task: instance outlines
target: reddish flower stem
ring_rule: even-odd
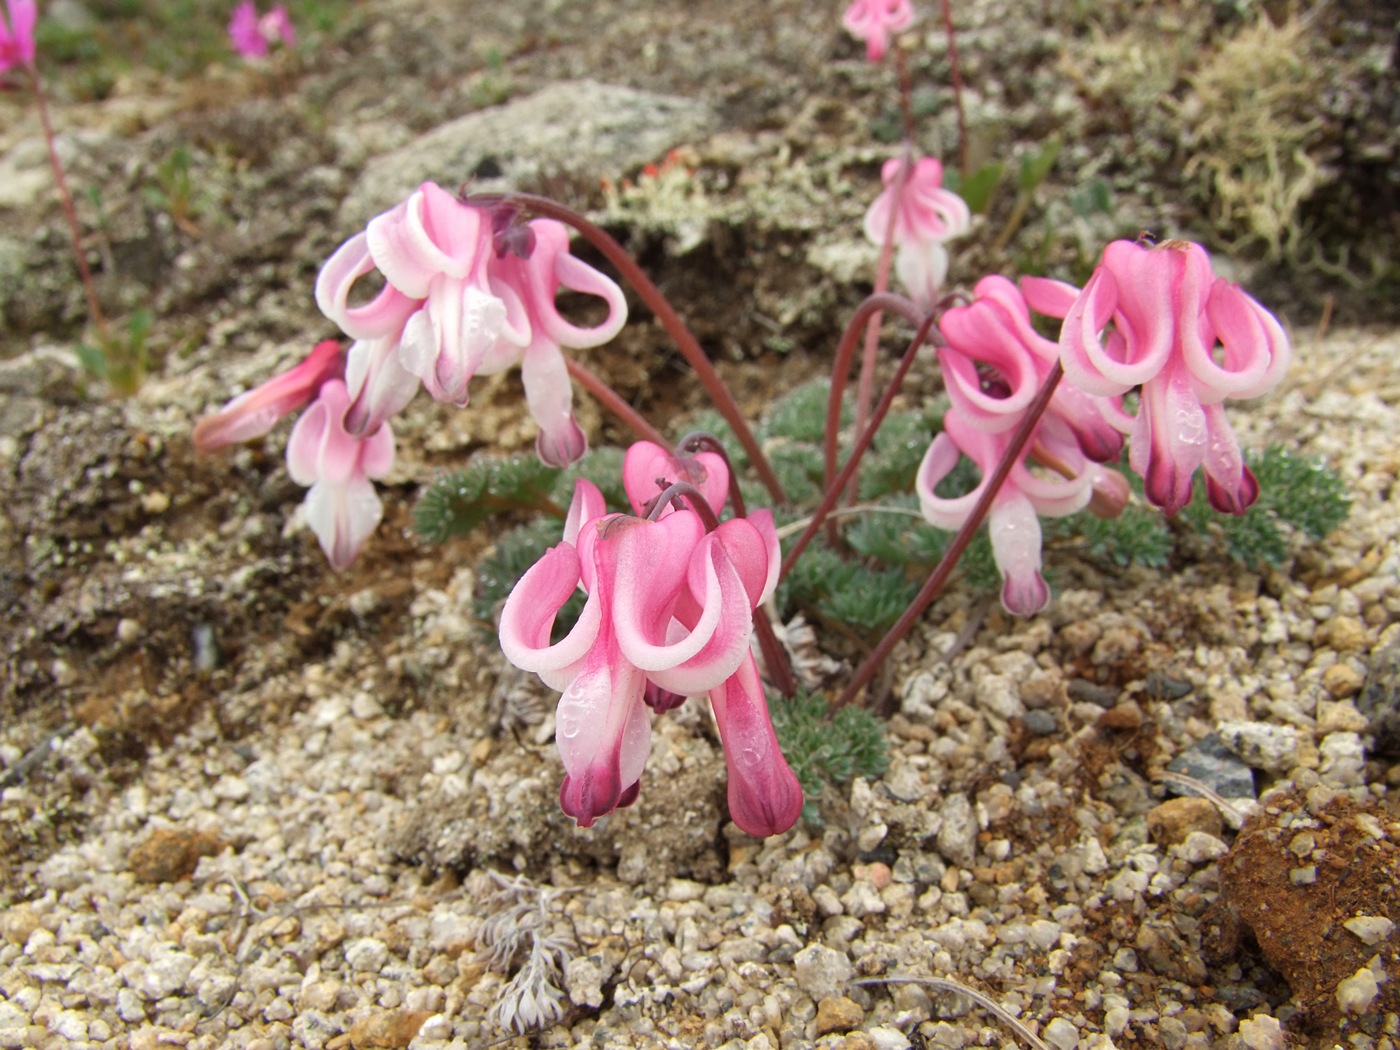
[[[575,211],[549,198],[527,193],[511,193],[504,195],[480,195],[467,198],[473,204],[487,204],[504,201],[519,204],[540,215],[555,219],[569,225],[600,251],[616,268],[658,318],[694,371],[722,416],[732,429],[763,484],[777,504],[788,503],[786,494],[735,400],[697,340],[661,291],[641,269],[626,250],[608,233]]]
[[[872,295],[862,302],[848,323],[838,347],[832,370],[824,439],[824,485],[828,492],[834,489],[839,495],[846,483],[836,486],[838,442],[842,401],[850,367],[862,326],[870,322],[876,325],[876,335],[884,311],[896,312],[917,326],[925,319],[912,302],[904,297],[885,292]],[[858,424],[857,433],[863,432]]]
[[[895,228],[898,220],[901,199],[913,166],[913,150],[912,139],[907,139],[893,186],[891,208],[885,228],[876,270],[873,295],[879,296],[887,292],[893,253]],[[857,388],[855,411],[855,431],[860,434],[865,427],[872,398],[883,312],[878,310],[871,314],[866,329],[864,346]],[[852,478],[846,497],[848,505],[855,504],[859,482],[857,476]],[[838,361],[833,368],[844,376],[848,366],[842,366]],[[897,50],[903,70],[903,49]]]
[[[1057,359],[1032,403],[1028,407],[1005,453],[989,479],[973,509],[942,558],[905,612],[855,672],[850,683],[832,705],[832,710],[848,705],[873,677],[890,654],[941,591],[986,515],[1010,472],[1016,464],[1050,401],[1064,372]]]
[[[570,357],[565,357],[568,373],[605,407],[633,430],[641,439],[666,447],[666,440],[647,420],[600,377]]]
[[[891,407],[901,385],[915,359],[918,350],[935,330],[937,314],[929,314],[919,326],[914,337],[901,359],[867,427],[861,432],[849,458],[834,483],[828,483],[822,499],[807,526],[784,558],[779,574],[780,579],[784,579],[837,503],[844,488],[855,476],[860,459],[868,449]],[[858,325],[858,320],[853,320],[848,332]]]
[[[71,247],[86,297],[90,315],[102,343],[106,346],[108,331],[107,321],[97,296],[94,282],[86,259],[79,225],[63,167],[56,149],[56,138],[50,118],[45,94],[37,65],[31,63],[24,68],[28,72],[47,148],[50,164],[58,191],[61,205],[69,230]]]

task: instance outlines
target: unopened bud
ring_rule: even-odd
[[[1093,470],[1092,493],[1088,508],[1091,513],[1102,519],[1110,519],[1120,516],[1130,501],[1131,489],[1126,478],[1118,471],[1097,465]]]

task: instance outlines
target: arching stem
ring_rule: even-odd
[[[779,575],[780,580],[786,577],[795,563],[832,511],[846,486],[854,477],[861,458],[868,449],[890,409],[902,383],[913,363],[919,349],[935,329],[937,314],[931,314],[922,321],[899,363],[868,425],[860,434],[844,467],[834,480],[827,483],[822,499],[803,532],[784,558]],[[859,312],[847,331],[857,330]]]
[[[573,359],[566,356],[566,365],[570,376],[576,380],[606,408],[627,425],[642,439],[665,447],[667,441],[655,428],[608,384],[593,372]]]
[[[760,479],[776,503],[787,504],[787,496],[735,400],[697,340],[664,295],[619,243],[604,230],[573,210],[548,198],[528,193],[512,193],[504,195],[477,195],[464,198],[470,203],[483,206],[504,201],[519,205],[537,214],[558,220],[572,227],[608,259],[652,311],[671,337],[699,379],[718,410],[734,432]]]
[[[958,561],[980,526],[1010,472],[1018,461],[1064,374],[1057,359],[1032,403],[1028,407],[1005,453],[992,474],[968,517],[938,564],[902,616],[855,672],[850,683],[833,704],[833,710],[852,703],[862,688],[871,680],[898,643],[918,620],[946,584]]]

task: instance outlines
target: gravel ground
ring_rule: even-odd
[[[1273,1047],[1306,996],[1264,961],[1266,934],[1232,934],[1220,889],[1241,814],[1272,821],[1299,791],[1295,814],[1356,803],[1393,865],[1371,886],[1370,967],[1379,982],[1326,989],[1341,1006],[1297,1039],[1393,1047],[1398,939],[1390,929],[1400,828],[1387,795],[1397,769],[1367,758],[1371,727],[1355,700],[1400,641],[1400,520],[1393,493],[1400,408],[1396,336],[1350,330],[1319,340],[1299,332],[1296,368],[1282,392],[1239,413],[1243,441],[1286,440],[1302,454],[1326,456],[1345,476],[1356,501],[1349,521],[1323,544],[1300,548],[1288,570],[1260,576],[1207,559],[1170,578],[1140,570],[1120,579],[1075,581],[1045,615],[1020,623],[990,615],[950,663],[939,656],[966,626],[975,601],[953,593],[902,652],[888,774],[824,801],[825,824],[759,842],[718,823],[713,789],[668,793],[666,784],[718,784],[721,767],[711,733],[698,717],[661,719],[641,801],[591,833],[572,829],[551,810],[555,777],[546,724],[513,739],[477,713],[496,663],[466,625],[470,572],[418,594],[387,662],[415,653],[464,695],[458,710],[385,711],[353,643],[263,683],[243,703],[292,713],[231,742],[209,708],[155,750],[74,841],[37,866],[29,892],[0,919],[0,1047],[481,1047],[513,1018],[551,1021],[528,1046],[872,1047],[1008,1045],[1010,1030],[967,998],[877,979],[918,975],[953,979],[985,992],[1055,1047]],[[1249,766],[1263,801],[1174,800],[1152,774],[1214,732]],[[91,728],[57,735],[40,771],[97,790],[105,772]],[[405,858],[470,858],[489,839],[496,861],[465,876]],[[1120,687],[1092,686],[1091,670],[1114,664],[1134,668]],[[1346,915],[1309,914],[1323,932],[1365,913],[1364,901]],[[7,778],[3,807],[25,806],[24,776]],[[687,824],[709,821],[697,843],[685,840]],[[23,756],[10,746],[0,756],[11,771]]]

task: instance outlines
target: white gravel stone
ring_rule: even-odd
[[[1297,731],[1293,727],[1253,721],[1221,722],[1218,730],[1222,743],[1253,768],[1279,773],[1290,768],[1296,763],[1298,747]]]
[[[388,947],[383,942],[373,937],[365,937],[350,942],[345,949],[346,962],[355,971],[376,973],[382,970],[389,957]]]
[[[1376,916],[1357,916],[1344,922],[1343,926],[1368,946],[1372,946],[1388,938],[1396,925],[1389,917]]]
[[[1079,1040],[1079,1031],[1073,1023],[1061,1017],[1056,1017],[1047,1024],[1042,1033],[1045,1042],[1059,1050],[1073,1050],[1077,1047]]]
[[[820,944],[813,944],[797,953],[793,960],[798,986],[816,1001],[831,995],[844,994],[854,974],[854,968],[846,955]]]
[[[936,844],[939,851],[949,862],[964,867],[970,866],[975,858],[977,827],[971,802],[965,794],[956,793],[947,797],[940,808],[942,824],[936,838]]]
[[[1346,788],[1365,783],[1365,750],[1360,734],[1349,732],[1334,732],[1324,737],[1319,745],[1320,766],[1318,772],[1323,783],[1340,788]]]
[[[1379,993],[1379,982],[1370,967],[1363,967],[1354,974],[1340,981],[1336,991],[1336,1000],[1341,1011],[1360,1015],[1366,1013]]]

